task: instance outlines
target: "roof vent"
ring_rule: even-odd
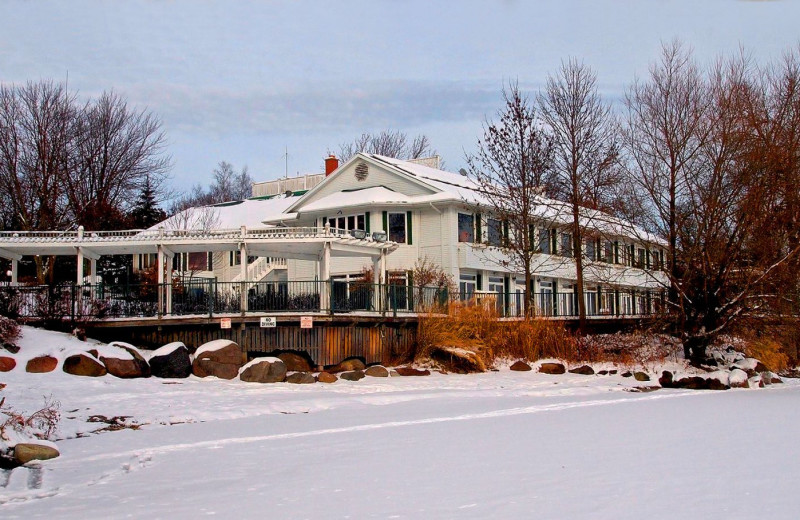
[[[292,197],[294,194],[294,192],[290,190],[286,190],[284,194],[286,198]]]
[[[369,168],[367,164],[362,161],[357,164],[355,168],[355,176],[358,181],[365,181],[368,176],[369,172]]]

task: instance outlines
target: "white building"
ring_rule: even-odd
[[[325,161],[328,173],[256,184],[261,197],[204,208],[193,208],[155,227],[194,228],[206,226],[222,228],[297,227],[329,227],[346,230],[357,236],[386,232],[387,239],[400,245],[386,260],[385,281],[400,285],[414,285],[412,273],[417,262],[424,257],[451,275],[462,295],[502,293],[505,312],[514,313],[520,309],[525,277],[507,265],[500,243],[509,227],[495,218],[468,178],[438,169],[438,158],[406,161],[360,152],[339,167],[331,156]],[[664,263],[664,243],[628,223],[607,215],[587,212],[586,270],[584,274],[588,315],[638,314],[652,308],[654,295],[665,287],[666,277],[659,269]],[[573,296],[576,272],[567,225],[571,216],[562,203],[543,199],[536,216],[540,245],[535,255],[533,288],[542,313],[565,315],[576,314],[576,304]],[[251,258],[247,270],[247,282],[320,280],[319,261],[297,259]],[[242,270],[235,253],[190,253],[175,258],[176,272],[223,281],[240,281]],[[331,276],[345,290],[350,281],[362,280],[364,269],[373,265],[361,258],[345,257],[331,259]],[[146,266],[148,260],[140,257],[134,267]]]

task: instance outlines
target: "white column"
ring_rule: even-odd
[[[320,305],[321,309],[326,309],[330,310],[331,304],[330,269],[330,262],[331,246],[330,242],[324,242],[322,245],[322,250],[320,254],[319,267],[319,278],[321,283],[320,294]]]
[[[373,257],[373,281],[372,279],[373,287],[373,307],[375,311],[382,311],[382,301],[383,289],[381,285],[381,276],[382,270],[381,259],[381,255]]]
[[[164,253],[163,246],[158,245],[157,252],[157,275],[158,291],[158,312],[159,316],[163,314],[164,304],[164,293],[163,289],[164,279]]]
[[[172,285],[173,273],[172,268],[174,253],[168,254],[165,250],[164,254],[165,258],[165,268],[166,272],[165,279],[166,284],[165,289],[165,300],[166,314],[172,314]]]
[[[12,258],[11,263],[11,279],[10,283],[14,286],[18,285],[18,260]]]
[[[248,267],[247,260],[248,262],[247,245],[245,241],[240,244],[240,275],[241,279],[240,296],[241,300],[240,301],[241,312],[244,313],[248,311],[247,284],[247,273]],[[242,225],[242,233],[245,234],[245,229]]]
[[[83,284],[84,272],[84,256],[81,248],[79,246],[77,249],[77,279],[76,283],[79,287]]]

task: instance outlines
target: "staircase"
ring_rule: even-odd
[[[244,281],[248,282],[248,290],[268,276],[273,271],[277,269],[287,269],[286,259],[270,257],[258,257],[255,261],[248,264],[246,272],[246,279],[242,280],[241,273],[236,275],[231,282],[239,282]]]

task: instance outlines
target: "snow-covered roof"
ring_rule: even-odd
[[[265,215],[281,215],[294,202],[298,200],[298,196],[279,195],[271,198],[257,198],[240,201],[232,201],[214,205],[189,208],[151,227],[150,229],[157,229],[163,226],[166,229],[235,229],[245,225],[248,229],[254,229],[268,227],[263,223]]]

